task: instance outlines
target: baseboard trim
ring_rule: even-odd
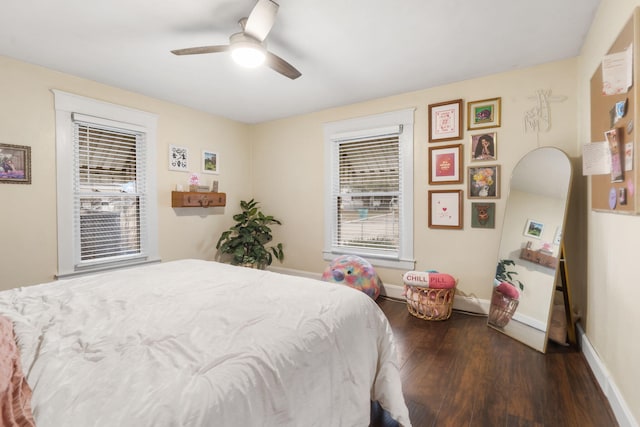
[[[579,345],[585,358],[606,398],[609,402],[615,417],[620,427],[639,427],[638,423],[635,419],[614,381],[594,348],[591,344],[580,323],[577,324]]]
[[[405,296],[403,294],[404,290],[405,289],[401,286],[390,284],[383,284],[383,291],[380,293],[388,297],[401,300],[405,300]]]

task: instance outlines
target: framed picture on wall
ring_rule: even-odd
[[[0,144],[0,183],[23,184],[31,184],[31,147],[27,146],[7,144]]]
[[[470,102],[467,103],[467,129],[471,130],[498,127],[501,125],[501,98],[500,97]]]
[[[462,229],[463,190],[430,190],[428,193],[428,228],[451,229]]]
[[[184,147],[181,147],[173,145],[169,145],[169,170],[188,172],[188,149]]]
[[[473,202],[471,205],[471,228],[484,228],[491,229],[495,228],[495,203],[491,202]]]
[[[462,161],[462,144],[449,145],[429,148],[429,184],[443,184],[462,183],[463,179]]]
[[[486,165],[488,166],[472,167],[468,167],[468,172],[467,176],[468,180],[468,186],[469,198],[500,198],[500,165]]]
[[[470,136],[471,148],[471,161],[497,161],[497,132],[488,132]]]
[[[217,174],[219,173],[219,157],[218,153],[212,151],[204,150],[202,153],[202,173]]]
[[[525,226],[524,233],[525,236],[530,237],[537,239],[541,238],[544,227],[543,223],[532,219],[528,219]]]
[[[460,99],[428,105],[429,138],[429,142],[439,142],[460,139],[462,138],[462,99]]]

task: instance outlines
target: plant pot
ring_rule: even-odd
[[[508,324],[516,310],[519,303],[519,301],[503,294],[500,292],[494,289],[490,308],[488,321],[491,325],[502,328]]]
[[[241,266],[254,269],[262,269],[258,263],[242,263]]]

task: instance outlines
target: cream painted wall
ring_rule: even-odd
[[[640,324],[640,312],[636,304],[640,299],[638,260],[638,244],[640,233],[640,217],[591,212],[587,205],[585,209],[588,221],[588,257],[587,316],[584,325],[587,336],[605,367],[612,383],[618,390],[604,390],[609,393],[618,393],[624,398],[636,425],[640,422],[640,366],[636,361],[640,360],[640,341],[635,327]],[[579,97],[579,142],[585,143],[590,141],[589,82],[595,70],[624,25],[631,16],[635,7],[640,6],[640,0],[602,0],[581,52],[578,71]]]
[[[573,59],[540,66],[405,94],[257,125],[252,129],[254,169],[254,195],[270,213],[283,220],[283,226],[276,229],[275,237],[285,244],[285,267],[310,272],[321,272],[327,264],[322,258],[323,238],[323,181],[325,166],[323,160],[323,123],[412,107],[416,107],[415,120],[414,226],[416,270],[434,269],[452,274],[459,278],[458,292],[471,298],[489,299],[497,256],[504,206],[510,174],[517,161],[527,152],[539,146],[557,146],[573,157],[577,152],[576,119],[576,92],[575,77],[577,61]],[[464,198],[464,230],[434,230],[427,227],[427,189],[465,189],[467,184],[428,187],[428,147],[437,145],[427,143],[427,104],[462,98],[466,102],[502,96],[502,126],[498,129],[498,160],[502,173],[502,197],[496,200],[497,213],[496,230],[470,228],[471,199]],[[535,93],[539,89],[551,89],[552,95],[566,98],[550,104],[553,118],[551,132],[526,133],[523,119],[526,112],[536,107]],[[399,285],[404,271],[376,268],[384,282]],[[469,164],[470,154],[469,132],[464,132],[464,168]]]
[[[640,0],[603,0],[579,58],[500,74],[252,126],[248,126],[144,96],[5,58],[0,56],[0,142],[32,146],[33,185],[0,185],[0,217],[3,225],[0,236],[0,290],[51,280],[56,271],[56,236],[55,137],[52,87],[54,88],[159,114],[158,147],[158,194],[160,249],[162,260],[192,257],[212,260],[216,237],[231,224],[240,200],[256,197],[267,212],[283,220],[283,226],[274,228],[276,240],[285,243],[285,268],[320,273],[326,264],[321,255],[323,239],[323,123],[411,107],[416,107],[414,197],[416,269],[436,269],[458,276],[461,295],[488,300],[494,270],[509,174],[521,156],[538,146],[557,146],[572,156],[576,171],[566,234],[576,312],[580,311],[589,338],[635,418],[640,420],[640,390],[635,385],[640,377],[640,364],[628,363],[640,359],[640,344],[628,330],[640,322],[640,314],[633,306],[640,299],[633,237],[640,234],[639,218],[589,212],[587,180],[580,176],[580,144],[589,140],[589,79],[614,38]],[[470,228],[470,200],[464,199],[464,230],[432,230],[427,227],[427,114],[427,104],[460,98],[470,101],[500,96],[503,104],[502,127],[498,128],[498,162],[502,167],[502,197],[497,200],[496,230]],[[227,208],[211,211],[169,208],[170,190],[178,183],[185,183],[187,174],[166,170],[168,144],[187,146],[198,162],[201,149],[217,150],[221,157],[220,189],[228,194]],[[552,131],[527,134],[523,121],[524,114],[537,106],[533,98],[538,89],[551,89],[554,96],[566,96],[566,100],[552,103]],[[385,282],[400,285],[402,270],[377,269]],[[464,132],[465,168],[469,162],[469,132]],[[465,185],[440,187],[466,190]]]
[[[241,198],[251,197],[251,173],[247,173],[250,156],[249,126],[165,102],[13,60],[0,56],[0,143],[32,146],[32,185],[0,184],[0,218],[2,222],[0,234],[0,290],[52,280],[57,268],[55,142],[54,108],[52,88],[154,113],[159,116],[157,151],[158,206],[160,254],[163,260],[183,258],[214,259],[217,236],[232,223],[232,215]],[[188,173],[168,171],[168,144],[175,144],[189,148],[194,171],[199,171],[202,148],[217,151],[221,160],[220,190],[228,193],[228,207],[211,209],[174,209],[170,207],[170,191],[179,183],[187,184]],[[209,180],[216,175],[201,175]]]

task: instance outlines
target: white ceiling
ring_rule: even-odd
[[[267,68],[243,69],[232,63],[229,53],[183,56],[174,56],[169,50],[204,45],[227,44],[229,35],[240,30],[237,21],[252,10],[256,0],[3,0],[0,15],[0,54],[17,59],[247,123],[256,123],[416,90],[577,56],[600,0],[322,0],[281,0],[276,22],[267,39],[268,49],[294,65],[303,76],[293,81]]]

